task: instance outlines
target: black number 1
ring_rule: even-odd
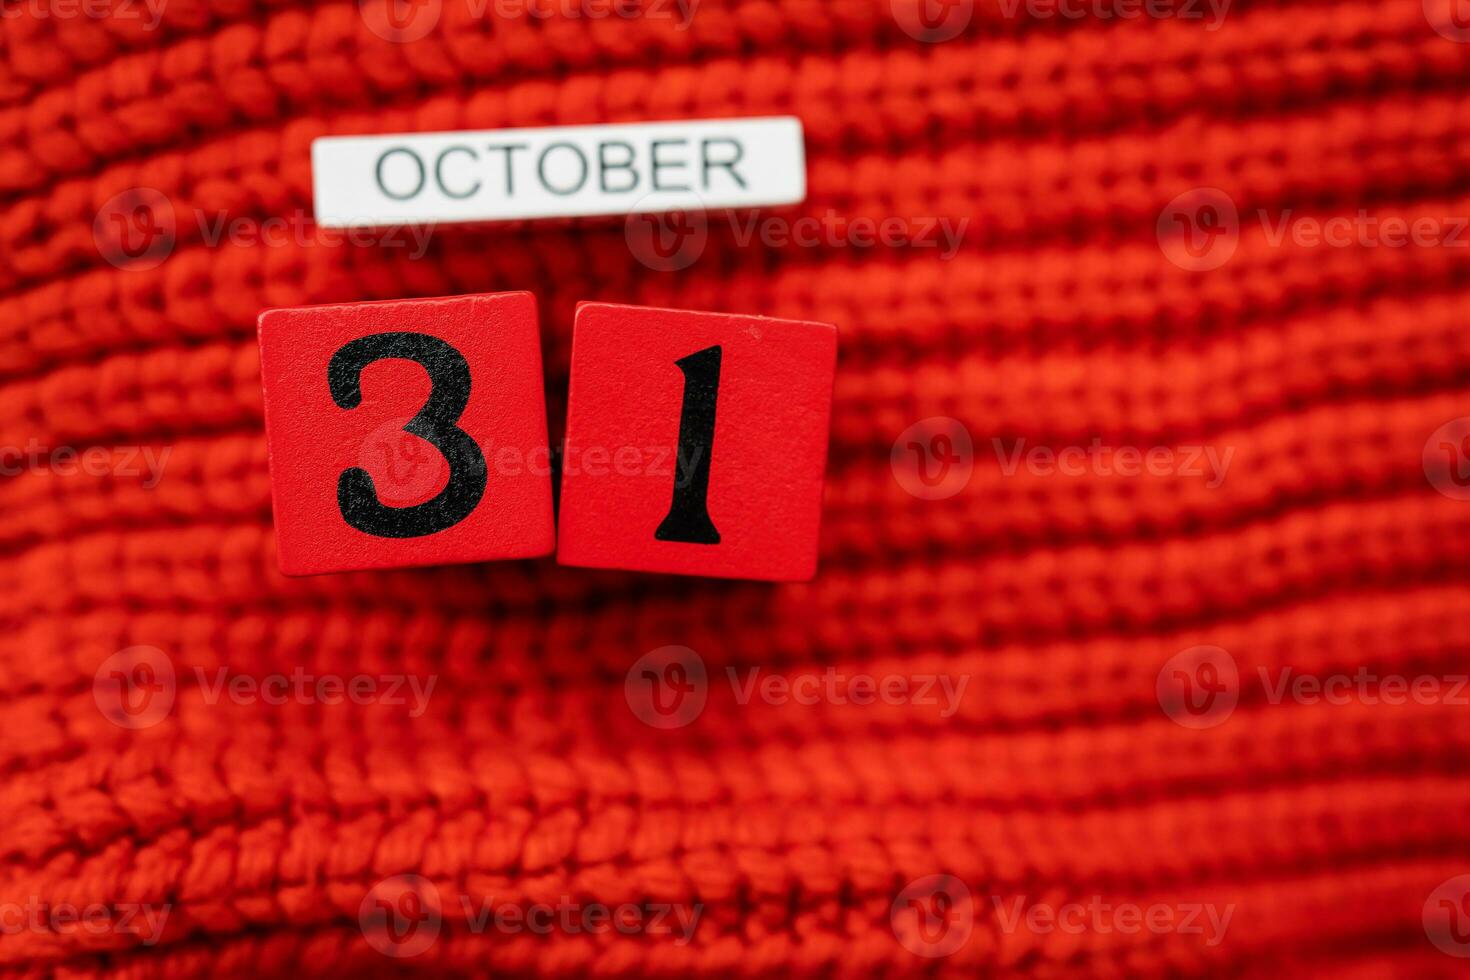
[[[656,540],[716,545],[722,540],[708,513],[707,502],[722,354],[721,346],[714,346],[685,357],[675,362],[684,375],[684,390],[680,424],[675,483],[670,510],[655,532]],[[686,474],[685,463],[693,468]]]
[[[387,332],[359,338],[337,350],[328,364],[328,386],[334,402],[343,409],[357,408],[362,402],[361,374],[367,366],[381,359],[400,358],[415,361],[427,371],[432,386],[427,401],[403,429],[429,442],[442,454],[449,466],[449,478],[443,490],[432,499],[410,507],[388,507],[379,500],[372,477],[366,470],[354,467],[341,472],[338,482],[338,506],[346,523],[367,534],[389,538],[410,538],[433,534],[458,524],[476,508],[486,489],[488,474],[485,457],[472,437],[456,425],[471,396],[471,376],[467,361],[459,351],[438,337],[414,332]]]

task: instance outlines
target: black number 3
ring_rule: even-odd
[[[358,407],[362,402],[361,374],[367,366],[379,360],[397,358],[415,361],[427,371],[431,384],[430,397],[403,429],[435,446],[449,465],[449,481],[435,498],[409,507],[388,507],[379,500],[372,477],[366,470],[354,467],[339,474],[337,500],[345,522],[366,534],[389,538],[409,538],[430,535],[454,526],[468,516],[483,498],[488,476],[485,457],[471,436],[456,425],[470,397],[471,379],[468,362],[457,349],[437,337],[415,332],[387,332],[359,338],[338,349],[328,364],[328,384],[333,401],[344,410]]]

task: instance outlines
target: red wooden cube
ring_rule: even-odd
[[[290,575],[537,557],[550,554],[555,542],[543,381],[535,301],[529,292],[266,310],[258,319],[266,424],[280,568]]]
[[[750,316],[586,303],[576,313],[561,491],[558,560],[561,564],[696,575],[786,581],[809,580],[815,573],[837,340],[833,325]]]

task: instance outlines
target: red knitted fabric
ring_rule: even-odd
[[[969,17],[955,37],[915,29],[913,0],[703,0],[692,17],[509,15],[450,0],[421,40],[384,41],[355,0],[168,0],[161,17],[60,15],[55,0],[29,0],[0,20],[0,449],[42,447],[0,480],[0,972],[151,977],[374,974],[858,975],[1456,974],[1467,943],[1470,714],[1455,684],[1470,644],[1469,513],[1451,420],[1470,415],[1470,252],[1447,241],[1470,212],[1470,50],[1432,0],[1236,2],[1219,23],[1180,16],[1047,15],[1040,3],[960,0],[928,14]],[[589,299],[833,321],[841,332],[819,575],[809,585],[774,585],[561,569],[551,560],[286,580],[276,570],[254,321],[264,307],[524,289],[539,295],[553,438],[563,421],[573,306]],[[806,124],[810,198],[760,219],[898,218],[915,238],[937,219],[969,220],[956,250],[822,233],[816,247],[741,238],[742,216],[711,218],[704,254],[679,273],[640,263],[618,221],[436,229],[422,258],[379,244],[211,239],[212,222],[311,214],[309,142],[321,135],[782,114]],[[287,676],[435,678],[423,713],[395,704],[221,696],[215,679]],[[683,727],[653,728],[637,711],[635,662],[667,644],[695,650],[707,669],[704,711]],[[477,922],[483,907],[699,908],[693,934]],[[826,677],[965,681],[958,704],[784,698],[744,683]],[[142,187],[168,201],[175,223],[161,261],[110,262],[104,220],[118,195]],[[173,673],[166,713],[138,726],[105,711],[109,662],[138,646]],[[974,471],[952,496],[913,492],[905,454],[943,449],[928,418],[955,418],[972,440],[940,455]],[[1387,703],[1374,680],[1330,701],[1276,683],[1360,675],[1442,681],[1440,694]],[[386,886],[388,905],[438,929],[422,950],[385,949],[364,915]],[[1119,449],[1169,451],[1173,469],[1118,473]],[[1389,217],[1438,230],[1439,242],[1373,240]],[[1126,929],[1122,908],[1165,909],[1172,925]],[[1220,934],[1183,927],[1190,907],[1230,916]],[[1304,224],[1351,218],[1345,240],[1313,242]],[[1225,717],[1191,714],[1189,696],[1227,692]],[[122,917],[141,906],[168,911],[157,935]],[[96,448],[109,462],[91,473],[55,450]],[[1222,480],[1187,457],[1231,451]],[[94,932],[56,913],[101,905]],[[1045,926],[1071,904],[1081,928]]]

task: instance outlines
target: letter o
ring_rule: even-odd
[[[575,193],[585,186],[590,170],[588,161],[585,155],[576,145],[566,142],[558,142],[548,145],[541,153],[538,160],[538,174],[542,185],[551,192],[560,196],[564,196]],[[546,170],[547,158],[552,151],[562,146],[573,151],[581,163],[581,176],[576,185],[569,189],[563,190],[553,187],[547,179]]]
[[[415,196],[423,189],[426,179],[426,171],[422,159],[411,149],[407,147],[395,147],[385,152],[380,156],[375,169],[375,173],[378,186],[384,195],[394,200],[406,200]],[[419,174],[417,186],[411,191],[405,194],[395,194],[387,189],[383,177],[384,165],[389,157],[396,153],[404,153],[411,157],[417,166]]]

